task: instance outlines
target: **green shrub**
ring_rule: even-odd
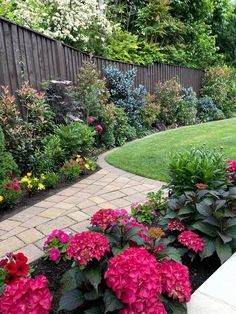
[[[17,184],[15,180],[16,179],[12,179],[8,178],[3,180],[2,180],[0,184],[0,208],[3,209],[8,209],[13,207],[20,199],[22,195],[22,191],[17,180]]]
[[[43,180],[44,185],[48,188],[55,188],[56,184],[59,182],[60,178],[55,172],[48,172],[50,173],[42,174],[41,177]]]
[[[156,104],[156,99],[154,95],[148,94],[145,99],[145,104],[142,108],[140,113],[141,117],[141,123],[146,127],[149,129],[157,122],[157,118],[160,112],[160,106],[157,102]]]
[[[217,107],[212,98],[208,96],[206,96],[201,98],[200,98],[197,103],[197,115],[200,121],[205,122],[222,119],[224,119],[224,113],[219,109]]]
[[[10,153],[5,151],[5,142],[4,135],[0,126],[0,180],[4,180],[5,179],[10,175],[16,176],[19,175],[19,171],[18,167]]]
[[[172,186],[174,192],[178,194],[183,192],[187,190],[191,191],[197,189],[196,184],[202,183],[208,185],[211,189],[217,188],[225,184],[225,177],[226,163],[223,154],[215,149],[210,149],[205,146],[201,146],[203,147],[197,148],[193,147],[187,151],[179,152],[173,154],[169,166],[170,186]]]
[[[65,162],[63,166],[62,166],[60,171],[64,176],[66,179],[67,180],[74,180],[79,177],[82,172],[83,166],[78,162],[71,159],[71,160]]]
[[[182,100],[179,104],[179,106],[177,114],[177,124],[180,125],[189,125],[194,124],[196,123],[196,119],[197,109],[196,110],[197,104],[197,99],[196,94],[191,87],[189,88],[182,88],[180,92],[181,92]]]
[[[164,125],[169,126],[177,122],[177,115],[180,104],[182,100],[180,93],[180,85],[176,78],[174,78],[170,80],[163,83],[161,83],[161,82],[157,84],[155,94],[156,98],[156,102],[160,105],[160,112],[158,118],[159,122]]]

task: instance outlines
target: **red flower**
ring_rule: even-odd
[[[203,251],[204,246],[204,242],[202,238],[201,238],[195,233],[191,231],[183,231],[178,237],[178,241],[183,245],[190,249],[191,249],[195,252]]]
[[[116,224],[116,221],[120,215],[121,214],[117,211],[112,209],[101,209],[95,213],[91,218],[91,224],[104,230],[108,228],[108,227]]]
[[[13,184],[13,188],[15,191],[19,191],[21,189],[19,185],[15,183]]]
[[[174,219],[170,221],[167,226],[169,230],[174,231],[184,231],[185,229],[185,225],[178,219]]]
[[[88,120],[88,124],[93,124],[93,123],[95,119],[93,117],[89,117]]]
[[[168,260],[166,260],[161,263],[162,277],[163,290],[167,293],[168,297],[172,297],[175,301],[176,299],[180,302],[182,302],[189,301],[191,296],[191,290],[192,292],[191,285],[189,279],[189,272],[187,267],[181,264],[174,261]]]
[[[144,247],[140,248],[128,248],[122,253],[117,255],[109,260],[109,266],[104,276],[107,286],[111,288],[115,293],[117,298],[128,305],[127,309],[123,309],[120,313],[158,313],[156,312],[147,312],[146,310],[153,307],[157,300],[158,295],[162,293],[162,280],[160,263],[157,262],[154,256],[149,253]]]
[[[65,163],[63,166],[64,169],[67,169],[67,165]]]
[[[10,285],[6,286],[0,298],[0,313],[5,314],[18,314],[16,313],[27,314],[31,313],[34,314],[48,314],[50,311],[52,298],[49,290],[47,286],[48,280],[43,276],[36,276],[35,279],[29,278],[20,278],[15,284],[14,282]]]
[[[13,184],[9,182],[8,181],[5,185],[6,190],[7,189],[11,189],[13,186]]]
[[[74,167],[75,166],[75,162],[71,160],[72,161],[69,161],[70,166]]]
[[[9,259],[4,258],[6,259],[2,259],[0,262],[0,268],[5,266],[7,264],[8,260]]]
[[[96,127],[95,127],[98,133],[102,133],[103,131],[103,127],[100,125],[96,125]]]
[[[5,270],[10,273],[12,274],[16,274],[17,270],[16,263],[12,262],[8,262],[5,266]]]
[[[230,172],[236,172],[236,160],[228,160],[227,162],[228,166],[227,171]]]
[[[28,258],[22,253],[18,252],[20,253],[14,254],[13,253],[13,257],[17,263],[26,263],[28,262]]]
[[[141,312],[137,312],[136,307],[135,309],[132,305],[125,308],[119,311],[118,314],[144,314],[142,313],[149,314],[167,314],[167,313],[164,306],[156,297],[153,297],[146,300],[145,308],[145,312],[142,310]]]
[[[16,265],[16,272],[17,276],[22,276],[24,277],[28,275],[29,267],[29,265],[21,262],[18,262]]]
[[[71,238],[67,251],[68,256],[71,258],[73,257],[80,265],[86,265],[95,258],[99,261],[101,260],[107,250],[109,253],[110,249],[108,241],[105,236],[100,233],[87,231],[89,232],[82,232],[78,234],[77,234]]]
[[[17,281],[18,281],[19,278],[18,277],[16,274],[9,273],[5,279],[4,282],[7,284],[11,284]]]

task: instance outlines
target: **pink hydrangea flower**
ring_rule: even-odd
[[[57,237],[57,238],[60,242],[64,244],[64,243],[68,242],[70,237],[68,233],[67,233],[62,230],[55,229],[57,230],[53,230],[51,234],[49,235],[47,239],[44,243],[44,248],[48,247],[49,244],[53,238]]]
[[[82,232],[77,234],[71,238],[67,251],[68,256],[71,258],[73,257],[80,265],[86,265],[95,258],[100,262],[101,258],[105,255],[105,252],[109,252],[111,250],[110,249],[108,241],[105,236],[100,233],[87,231],[88,232]]]
[[[179,302],[183,302],[187,301],[187,303],[190,299],[192,290],[191,285],[189,279],[189,272],[187,267],[181,264],[171,260],[166,260],[161,263],[162,277],[162,283],[164,292],[166,292],[168,296],[173,298],[174,300],[178,300]]]
[[[230,172],[236,172],[236,160],[228,160],[227,162],[228,166],[227,171]]]
[[[120,313],[146,313],[146,309],[151,307],[150,303],[153,299],[157,300],[158,295],[162,293],[162,280],[160,263],[157,262],[154,256],[149,253],[144,247],[140,248],[128,248],[122,253],[117,255],[109,260],[109,266],[104,276],[107,286],[111,288],[115,293],[117,298],[129,306],[125,309]]]
[[[100,125],[96,125],[96,127],[95,127],[98,133],[102,133],[103,131],[103,127],[99,124]]]
[[[69,235],[68,234],[64,232],[60,232],[57,237],[58,237],[58,239],[62,244],[63,242],[63,244],[68,242],[69,240]]]
[[[101,209],[95,213],[91,218],[91,224],[104,230],[105,230],[110,226],[115,225],[118,218],[121,217],[128,215],[127,211],[124,209],[112,210],[114,209]]]
[[[48,314],[50,311],[52,298],[49,290],[47,286],[48,282],[47,278],[43,276],[36,276],[35,279],[31,278],[26,278],[22,277],[16,282],[6,286],[0,298],[0,313],[5,314],[30,314],[28,313],[37,314]]]
[[[170,221],[167,226],[169,230],[174,231],[184,231],[185,229],[185,225],[178,219],[174,219]]]
[[[60,257],[60,250],[57,248],[51,248],[49,251],[49,256],[52,261],[57,261]]]
[[[163,303],[162,303],[155,297],[154,297],[147,300],[145,305],[145,309],[140,312],[137,312],[136,309],[132,305],[127,307],[123,309],[118,312],[120,314],[145,314],[167,314],[167,313],[164,307]]]
[[[167,248],[167,245],[157,245],[159,246],[155,247],[154,252],[156,253]]]
[[[204,243],[203,239],[198,236],[199,235],[191,231],[184,231],[178,236],[178,240],[182,245],[188,247],[186,248],[192,249],[195,253],[203,251],[204,247]]]

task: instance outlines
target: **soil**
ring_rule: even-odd
[[[32,266],[34,269],[34,275],[44,275],[48,278],[49,282],[49,288],[53,295],[53,300],[52,309],[50,313],[53,314],[59,313],[61,314],[72,314],[78,313],[78,311],[70,312],[61,311],[59,312],[57,310],[60,297],[60,280],[64,272],[70,269],[71,265],[71,262],[63,262],[56,264],[53,262],[42,258],[32,264]],[[197,289],[220,267],[220,263],[218,258],[215,255],[209,258],[208,258],[201,262],[197,257],[192,263],[190,260],[184,260],[184,264],[189,267],[190,276],[190,280],[192,285],[193,292]]]
[[[29,207],[34,205],[39,202],[44,200],[49,197],[52,196],[66,188],[86,178],[91,175],[100,170],[99,166],[96,167],[98,168],[94,171],[86,174],[81,175],[78,179],[71,181],[66,181],[65,179],[61,178],[59,182],[57,184],[55,188],[54,188],[43,190],[35,194],[30,196],[27,194],[23,195],[22,199],[21,199],[19,204],[12,208],[8,208],[0,211],[0,221],[7,219],[11,217]]]

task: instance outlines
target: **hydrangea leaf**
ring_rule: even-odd
[[[112,290],[107,288],[104,294],[105,312],[105,313],[112,312],[116,310],[122,309],[124,306],[124,304],[119,301],[116,297]]]
[[[62,310],[70,311],[74,310],[78,308],[83,304],[85,300],[82,292],[78,289],[74,289],[65,293],[61,298],[59,304],[59,311]]]

